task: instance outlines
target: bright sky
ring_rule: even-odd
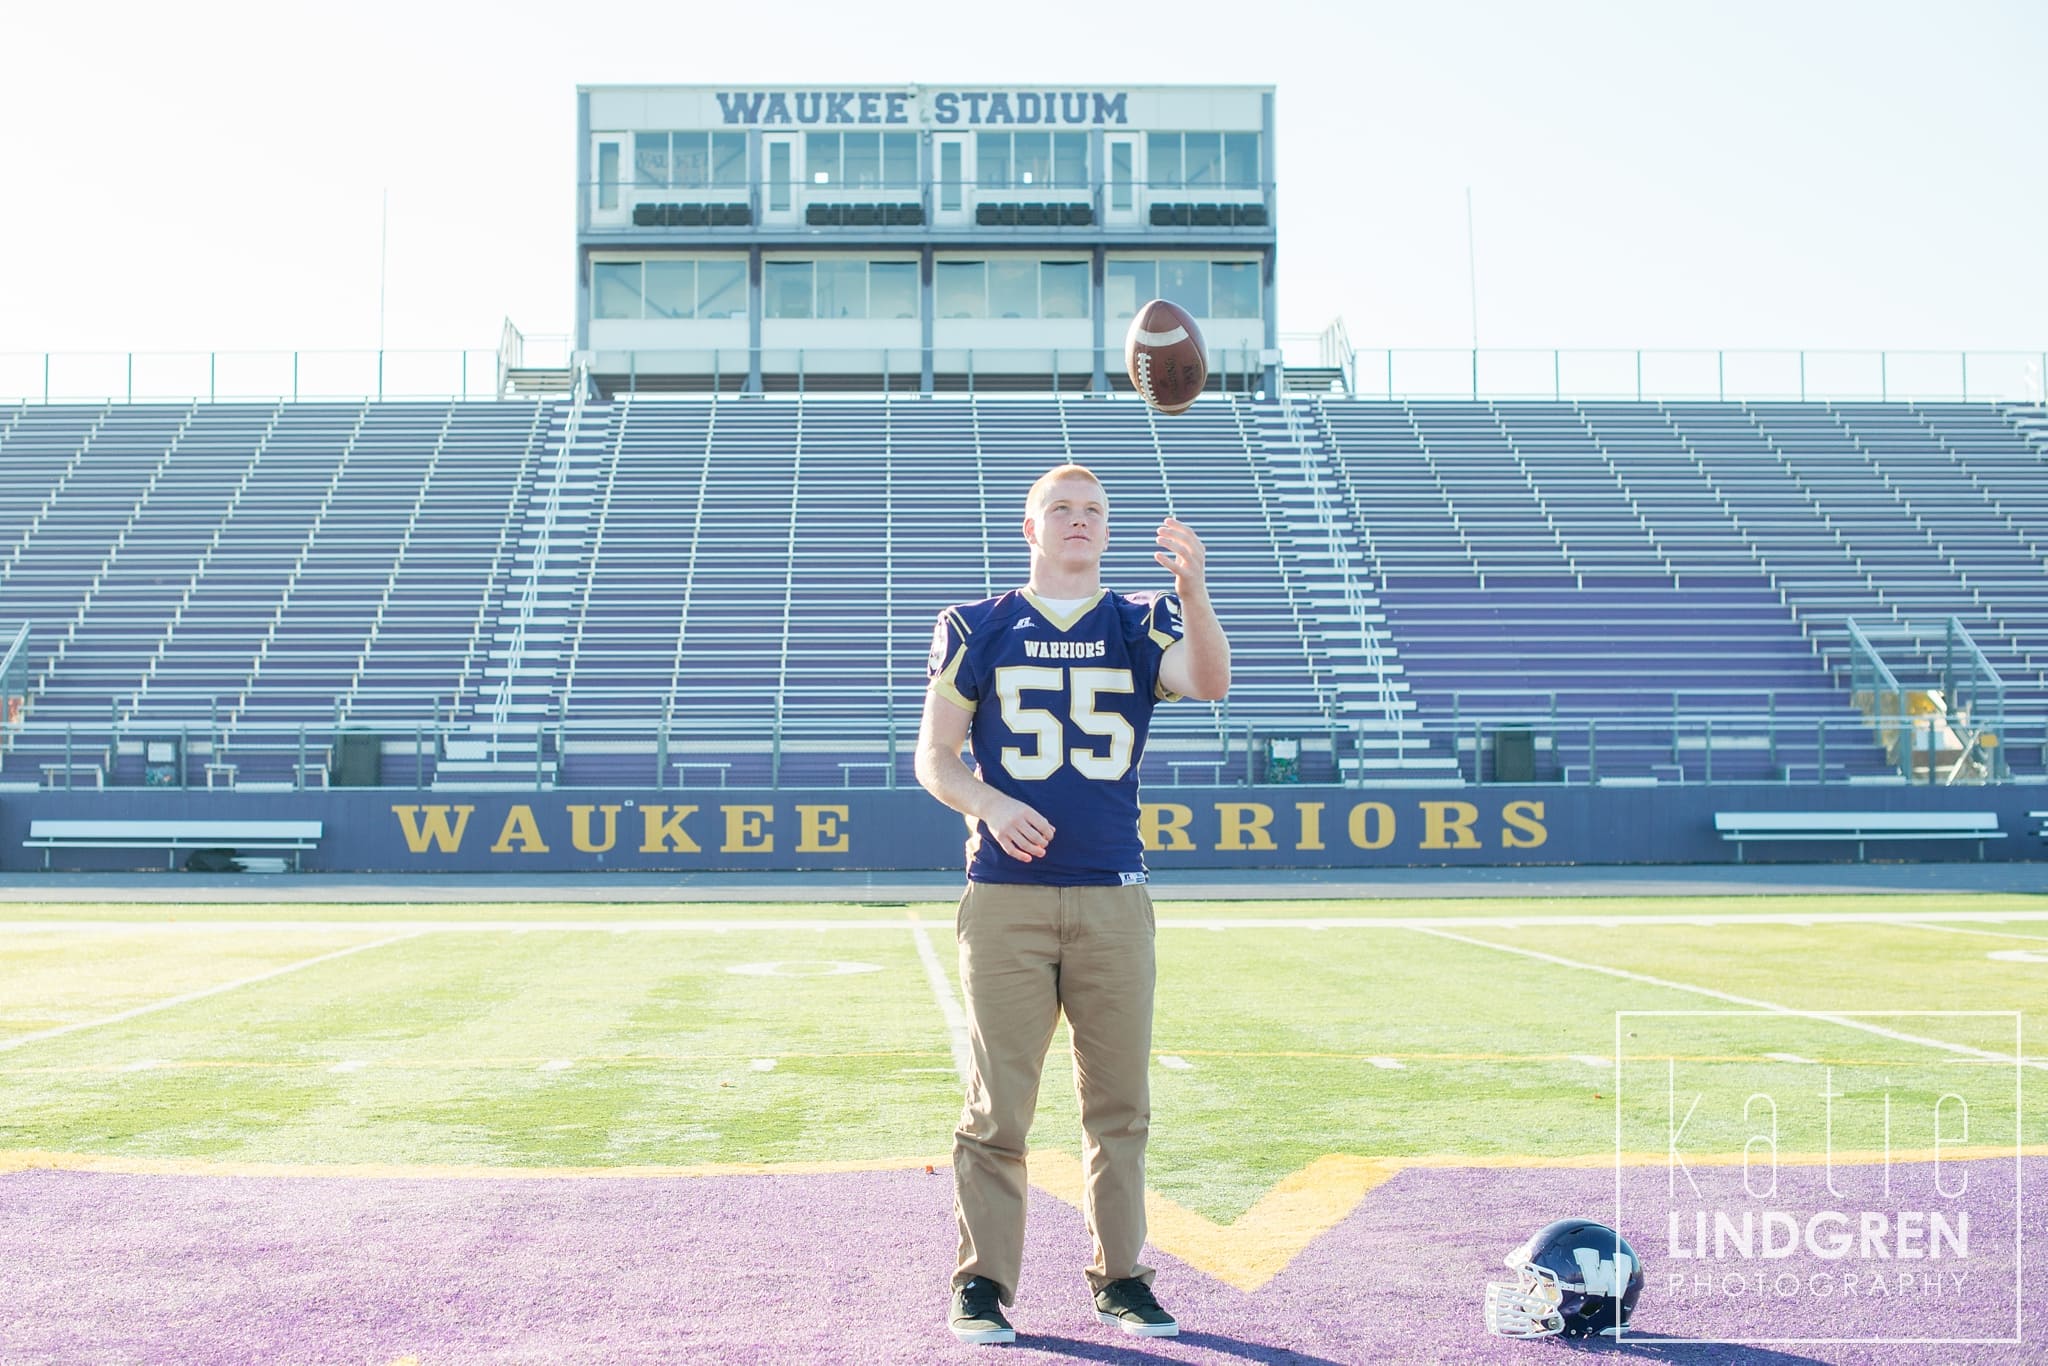
[[[1281,329],[1311,332],[1340,314],[1360,347],[1469,345],[1465,188],[1475,202],[1479,340],[1483,346],[2048,348],[2048,185],[2041,159],[2048,118],[2048,6],[2037,0],[1519,0],[1283,0],[1122,4],[1053,0],[1018,6],[795,0],[772,3],[501,3],[109,2],[10,6],[0,109],[0,351],[374,347],[377,341],[380,196],[389,191],[388,347],[491,348],[506,315],[531,335],[569,331],[573,261],[574,89],[578,83],[1276,84]]]

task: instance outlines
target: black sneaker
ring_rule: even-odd
[[[1178,1335],[1179,1325],[1175,1318],[1160,1306],[1148,1284],[1136,1277],[1112,1282],[1095,1293],[1094,1300],[1099,1320],[1105,1324],[1119,1327],[1127,1334],[1151,1337],[1169,1337]]]
[[[955,1288],[949,1326],[955,1337],[963,1343],[971,1345],[1007,1344],[1016,1341],[1016,1332],[1001,1310],[999,1286],[986,1278],[975,1277]]]

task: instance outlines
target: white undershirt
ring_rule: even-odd
[[[1079,608],[1093,599],[1097,594],[1090,594],[1083,597],[1068,599],[1056,599],[1039,595],[1038,601],[1044,608],[1056,615],[1065,616],[1071,615]]]

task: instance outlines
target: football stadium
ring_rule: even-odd
[[[1280,326],[1283,85],[586,85],[575,90],[573,331],[468,351],[0,354],[0,1362],[1387,1362],[2020,1363],[2048,1353],[2048,1284],[2024,1254],[2048,1241],[2048,1128],[2026,1094],[2048,1058],[2048,421],[2040,351],[1378,350]],[[989,942],[1012,902],[1060,906],[1042,1021],[997,1026]],[[1088,983],[1110,905],[1143,909],[1143,988]],[[991,1246],[975,1163],[1012,1163],[1023,1262]],[[1137,1076],[1114,1078],[1103,1021],[1136,1001]],[[995,1080],[1008,1033],[1051,1046],[1045,1073]],[[1182,412],[1153,392],[1167,359],[1200,381]],[[1019,1105],[1030,1143],[993,1136],[987,1105]]]

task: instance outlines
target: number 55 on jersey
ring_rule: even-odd
[[[970,740],[981,779],[1040,810],[1061,812],[1055,824],[1075,837],[1055,837],[1045,857],[1026,864],[1012,860],[978,823],[969,843],[970,879],[1004,882],[1042,882],[1054,885],[1116,885],[1144,869],[1137,833],[1138,773],[1154,701],[1176,700],[1160,681],[1160,661],[1182,632],[1178,602],[1169,594],[1122,595],[1101,591],[1063,617],[1026,589],[947,609],[938,620],[930,659],[933,689],[977,716]]]

